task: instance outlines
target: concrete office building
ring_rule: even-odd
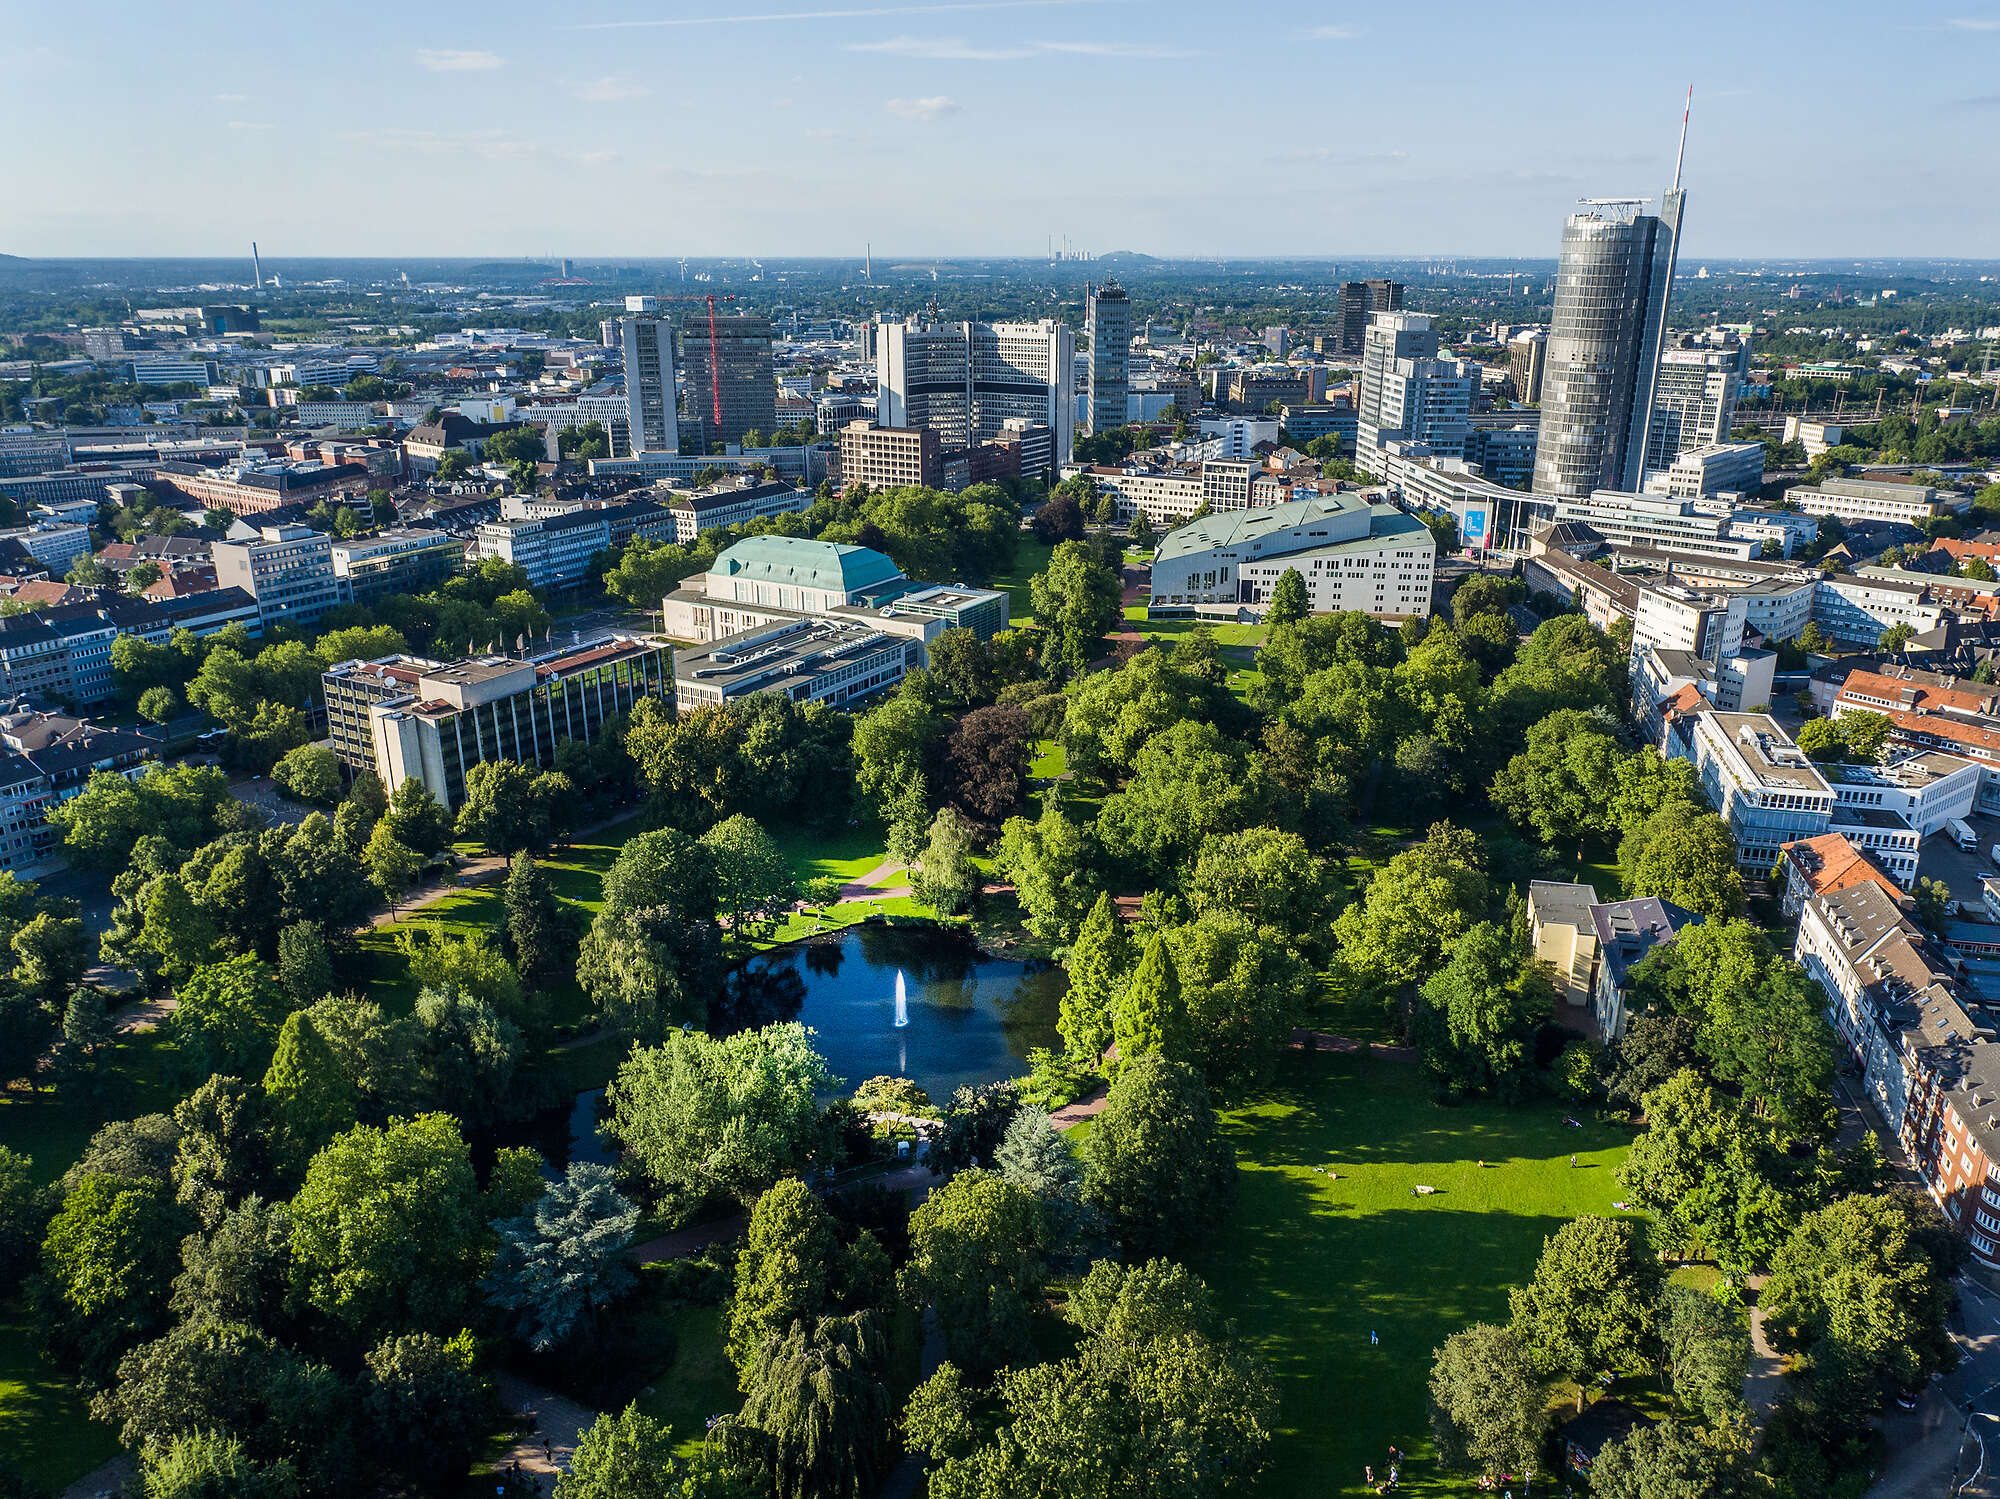
[[[1028,418],[1011,417],[1003,420],[1000,431],[993,440],[993,444],[1016,450],[1016,466],[1019,477],[1052,480],[1056,470],[1054,434],[1046,423]]]
[[[1541,400],[1546,369],[1549,331],[1545,328],[1529,328],[1514,334],[1506,345],[1507,367],[1516,400],[1529,405],[1538,404]]]
[[[1580,521],[1612,544],[1644,544],[1664,551],[1747,560],[1758,556],[1761,542],[1731,535],[1729,513],[1700,509],[1691,501],[1652,495],[1601,490],[1582,496],[1555,499],[1552,518],[1557,524]]]
[[[1837,574],[1820,579],[1815,592],[1813,620],[1833,640],[1853,646],[1873,647],[1890,627],[1907,624],[1918,634],[1934,629],[1943,621],[1944,609],[1928,599],[1928,588],[1922,581],[1906,582],[1892,578]]]
[[[1196,520],[1168,534],[1158,547],[1152,568],[1148,618],[1236,618],[1259,615],[1284,571],[1295,568],[1304,579],[1312,612],[1359,610],[1379,618],[1398,619],[1430,613],[1436,554],[1436,542],[1422,520],[1390,506],[1370,506],[1357,495],[1341,494],[1294,501]]]
[[[480,559],[492,557],[523,568],[532,588],[560,589],[583,581],[592,559],[612,546],[611,527],[604,511],[580,510],[540,519],[503,519],[480,524],[475,530],[473,548]]]
[[[1782,844],[1826,832],[1834,818],[1834,791],[1818,768],[1769,715],[1699,711],[1677,719],[1667,737],[1667,756],[1691,760],[1708,800],[1728,824],[1737,846],[1737,864],[1742,871],[1761,875],[1773,867]]]
[[[1109,277],[1103,287],[1087,287],[1085,301],[1086,329],[1090,341],[1085,429],[1094,435],[1126,424],[1130,386],[1129,359],[1130,354],[1131,312],[1129,296]]]
[[[1405,285],[1385,278],[1372,278],[1367,280],[1342,283],[1339,290],[1337,311],[1338,329],[1337,349],[1330,351],[1344,357],[1357,358],[1362,355],[1371,314],[1378,312],[1397,312],[1403,308]]]
[[[711,644],[674,652],[676,710],[682,713],[766,693],[781,694],[794,702],[820,702],[843,708],[890,689],[923,661],[923,646],[902,637],[837,617],[792,619],[726,637]]]
[[[757,483],[746,476],[699,493],[673,492],[664,505],[674,520],[674,540],[684,545],[694,542],[702,532],[780,515],[806,511],[814,501],[813,491],[782,482]]]
[[[938,431],[930,428],[886,427],[864,420],[851,423],[840,432],[841,478],[843,489],[865,483],[871,490],[913,486],[935,487],[942,478],[942,440]]]
[[[603,323],[607,341],[614,335],[622,357],[630,448],[633,454],[680,452],[672,323],[658,316],[629,316]]]
[[[1650,469],[1643,484],[1644,492],[1682,499],[1701,499],[1729,492],[1754,498],[1761,492],[1765,454],[1761,443],[1720,443],[1684,450],[1673,457],[1667,466]]]
[[[884,427],[928,429],[937,432],[944,450],[963,449],[998,439],[1008,418],[1022,418],[1049,426],[1057,465],[1071,460],[1075,405],[1075,340],[1073,330],[1054,320],[1026,323],[944,322],[935,316],[879,321],[877,421]]]
[[[211,550],[219,586],[240,588],[256,600],[264,631],[286,623],[304,629],[315,625],[329,610],[349,599],[344,582],[334,573],[330,538],[303,525],[283,524],[261,527],[257,540],[216,542]]]
[[[331,541],[330,560],[335,578],[341,581],[351,602],[367,605],[385,597],[420,592],[460,569],[464,556],[464,542],[439,530],[424,528],[392,528],[367,537]]]
[[[1739,389],[1749,370],[1749,344],[1734,339],[1724,347],[1695,346],[1691,341],[1660,353],[1645,463],[1647,471],[1668,469],[1682,453],[1729,443]]]
[[[465,775],[475,764],[504,759],[543,769],[553,768],[556,748],[565,740],[595,741],[607,722],[629,712],[642,697],[666,698],[672,689],[665,648],[643,639],[617,638],[555,650],[524,659],[495,655],[446,662],[405,655],[338,663],[322,677],[331,746],[350,771],[372,770],[391,794],[406,780],[417,779],[448,809],[463,801]]]
[[[772,332],[768,318],[747,314],[719,315],[695,313],[679,329],[680,367],[686,390],[684,424],[697,435],[703,452],[715,444],[740,445],[753,430],[767,437],[776,429],[776,391]]]
[[[1364,465],[1371,454],[1392,441],[1422,443],[1434,457],[1464,458],[1469,413],[1480,382],[1477,365],[1438,358],[1439,341],[1428,314],[1405,312],[1381,312],[1372,314],[1364,345],[1357,416],[1357,456]]]
[[[1833,515],[1845,521],[1868,521],[1897,523],[1920,527],[1927,520],[1961,513],[1971,504],[1968,497],[1946,493],[1928,485],[1848,478],[1828,478],[1815,487],[1797,487],[1786,489],[1785,499],[1810,516]]]
[[[1667,193],[1659,216],[1639,212],[1644,200],[1591,202],[1567,220],[1562,239],[1544,380],[1534,488],[1540,494],[1580,497],[1598,489],[1637,491],[1641,484],[1685,195],[1678,187]]]

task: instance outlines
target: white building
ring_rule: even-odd
[[[903,320],[884,317],[877,326],[877,423],[883,427],[935,429],[945,449],[962,449],[997,439],[1007,418],[1018,417],[1047,424],[1053,436],[1055,462],[1066,463],[1071,459],[1075,404],[1075,334],[1067,325],[1054,320],[1016,323],[949,322],[933,317]]]
[[[1480,384],[1478,365],[1438,358],[1439,342],[1429,314],[1384,310],[1373,313],[1365,336],[1357,420],[1357,454],[1364,464],[1369,454],[1392,441],[1423,443],[1434,457],[1464,458],[1470,409]]]
[[[1437,546],[1428,528],[1417,518],[1390,506],[1371,506],[1355,495],[1330,495],[1201,519],[1171,533],[1161,541],[1152,570],[1149,618],[1258,616],[1283,572],[1296,569],[1304,579],[1312,613],[1359,610],[1381,618],[1399,619],[1430,612]]]
[[[1919,526],[1926,520],[1963,511],[1969,504],[1968,498],[1943,493],[1931,486],[1849,478],[1824,479],[1818,487],[1797,487],[1786,490],[1786,500],[1808,515],[1835,515],[1843,520],[1888,522]]]
[[[1839,574],[1821,579],[1815,591],[1814,622],[1835,641],[1873,647],[1884,632],[1896,625],[1907,624],[1918,634],[1936,628],[1945,616],[1942,607],[1928,601],[1926,584],[1878,577]]]
[[[1646,460],[1648,470],[1665,470],[1678,465],[1678,459],[1692,451],[1729,443],[1739,388],[1749,369],[1749,345],[1737,342],[1721,347],[1686,347],[1665,349],[1660,356]]]
[[[583,581],[592,559],[611,546],[610,523],[604,510],[587,510],[536,519],[507,519],[483,523],[476,528],[473,548],[480,560],[491,556],[524,569],[532,588],[562,588]]]
[[[1695,555],[1749,560],[1761,550],[1761,542],[1731,535],[1729,515],[1700,507],[1693,500],[1599,489],[1588,496],[1555,498],[1552,518],[1558,523],[1569,521],[1585,523],[1612,544],[1636,544]]]
[[[1642,486],[1644,492],[1682,499],[1697,499],[1727,493],[1756,497],[1763,483],[1764,451],[1760,443],[1720,443],[1689,449],[1676,455],[1668,465],[1649,471]]]
[[[673,328],[665,317],[633,315],[605,322],[605,329],[614,332],[623,363],[627,428],[630,450],[633,455],[650,453],[679,454],[679,438]]]
[[[257,540],[216,542],[211,549],[219,587],[238,587],[256,600],[264,632],[281,623],[307,629],[349,597],[344,581],[334,573],[330,538],[304,525],[285,524],[260,527]]]
[[[1823,834],[1832,822],[1835,796],[1825,777],[1771,717],[1761,714],[1702,711],[1679,718],[1667,739],[1669,757],[1691,759],[1709,800],[1728,824],[1736,842],[1739,869],[1763,874],[1773,866],[1783,843]]]

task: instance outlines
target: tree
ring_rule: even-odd
[[[610,1170],[588,1162],[571,1162],[564,1179],[548,1188],[530,1215],[497,1224],[498,1246],[494,1266],[484,1285],[489,1302],[512,1314],[516,1334],[537,1352],[548,1353],[574,1337],[633,1287],[633,1276],[624,1256],[638,1218],[638,1209],[616,1189]]]
[[[55,1194],[34,1178],[32,1158],[0,1145],[0,1295],[11,1295],[33,1261],[56,1205]]]
[[[1121,617],[1123,587],[1115,571],[1096,560],[1088,548],[1077,540],[1064,540],[1055,547],[1046,570],[1031,579],[1031,598],[1035,622],[1049,640],[1043,657],[1057,676],[1066,678],[1080,673],[1100,651],[1103,637]]]
[[[410,1332],[448,1332],[459,1326],[481,1267],[484,1236],[475,1177],[467,1148],[450,1117],[429,1113],[378,1129],[362,1124],[337,1137],[313,1158],[291,1206],[295,1289],[303,1301],[350,1338]]]
[[[1528,730],[1526,751],[1512,758],[1491,784],[1492,803],[1519,824],[1532,828],[1545,843],[1577,844],[1589,834],[1613,831],[1617,769],[1625,756],[1603,717],[1574,710],[1563,710],[1542,719]]]
[[[1886,654],[1894,654],[1902,651],[1916,632],[1914,626],[1906,622],[1900,622],[1883,631],[1878,642],[1878,649]]]
[[[397,948],[407,958],[411,977],[423,988],[454,990],[492,1005],[499,1013],[510,1018],[522,1014],[525,995],[518,975],[493,940],[481,931],[455,936],[439,926],[426,925],[398,932]]]
[[[1314,947],[1338,901],[1326,866],[1298,834],[1269,827],[1253,827],[1234,834],[1217,835],[1204,842],[1187,886],[1188,900],[1198,914],[1230,910],[1298,945]]]
[[[328,745],[308,743],[290,751],[273,768],[272,779],[285,791],[297,800],[330,806],[338,801],[342,788],[341,769],[337,757]]]
[[[35,915],[13,933],[10,946],[15,960],[12,978],[24,995],[51,1009],[59,1008],[82,979],[89,966],[88,935],[72,901],[44,902]]]
[[[1209,910],[1193,921],[1168,928],[1164,933],[1180,988],[1181,1041],[1168,1043],[1166,1055],[1174,1055],[1176,1043],[1214,1089],[1229,1095],[1268,1079],[1297,1022],[1319,993],[1319,978],[1277,932],[1255,926],[1247,917],[1231,910]]]
[[[1174,956],[1162,933],[1151,935],[1129,980],[1122,991],[1113,1012],[1113,1035],[1121,1067],[1142,1056],[1166,1056],[1182,1062],[1190,1060],[1187,1018]]]
[[[191,850],[215,836],[217,811],[231,800],[227,776],[217,768],[183,764],[150,766],[136,782],[110,770],[93,773],[83,793],[52,808],[47,821],[61,833],[70,857],[89,867],[112,868],[126,864],[141,835],[156,835],[177,849]]]
[[[823,1160],[832,1142],[815,1096],[835,1086],[823,1059],[812,1048],[805,1027],[787,1022],[719,1039],[697,1032],[668,1032],[661,1045],[634,1050],[607,1091],[614,1108],[609,1130],[630,1149],[639,1167],[677,1204],[692,1205],[711,1192],[730,1195],[747,1204],[781,1176],[804,1171]]]
[[[63,1202],[51,1221],[41,1247],[41,1276],[34,1289],[38,1318],[56,1355],[95,1381],[107,1380],[123,1352],[162,1331],[180,1243],[190,1224],[164,1184],[88,1172],[67,1183]]]
[[[1543,1438],[1548,1424],[1545,1396],[1520,1338],[1508,1328],[1479,1322],[1449,1337],[1436,1353],[1430,1377],[1430,1424],[1442,1463],[1453,1469],[1495,1473],[1519,1473],[1531,1479],[1538,1473]]]
[[[1954,1296],[1951,1280],[1963,1251],[1961,1242],[1911,1195],[1848,1196],[1805,1216],[1772,1258],[1770,1278],[1759,1297],[1769,1335],[1779,1352],[1798,1355],[1823,1406],[1838,1418],[1864,1424],[1897,1391],[1920,1389],[1932,1374],[1952,1368],[1957,1354],[1945,1324]]]
[[[1436,971],[1460,936],[1482,915],[1489,900],[1484,855],[1475,836],[1446,822],[1433,825],[1422,844],[1398,854],[1373,875],[1362,900],[1347,907],[1335,921],[1340,966],[1362,984],[1385,996],[1401,991]]]
[[[745,1398],[739,1420],[759,1439],[777,1499],[860,1499],[873,1492],[881,1477],[886,1454],[890,1414],[888,1394],[882,1376],[883,1349],[873,1314],[864,1312],[847,1317],[795,1322],[767,1341],[744,1376]]]
[[[1712,920],[1739,915],[1745,906],[1742,879],[1737,868],[1735,842],[1722,818],[1691,803],[1677,801],[1669,802],[1621,842],[1618,859],[1630,897],[1657,896]]]
[[[271,1203],[254,1194],[231,1206],[202,1231],[181,1241],[181,1270],[174,1283],[170,1310],[186,1324],[240,1324],[268,1331],[288,1325],[285,1308],[290,1273],[289,1218],[285,1203]]]
[[[473,766],[465,777],[465,798],[458,813],[456,829],[459,836],[483,844],[494,852],[509,856],[526,849],[544,847],[547,842],[547,821],[535,791],[536,772],[514,761],[498,759]]]
[[[669,1023],[706,1020],[705,996],[720,988],[721,950],[713,856],[705,846],[674,829],[641,834],[627,842],[604,879],[602,907],[585,938],[577,962],[578,981],[612,1023],[650,1041]]]
[[[503,896],[507,914],[507,934],[514,956],[514,967],[526,978],[552,971],[570,938],[570,923],[565,906],[555,894],[546,869],[523,850],[512,858]]]
[[[174,1107],[172,1118],[179,1134],[173,1172],[178,1198],[206,1226],[212,1225],[228,1206],[263,1186],[270,1166],[262,1095],[238,1078],[215,1074]]]
[[[463,1479],[478,1445],[491,1429],[497,1409],[491,1384],[479,1369],[477,1344],[468,1330],[446,1338],[433,1333],[406,1334],[385,1339],[366,1355],[362,1402],[363,1421],[372,1457],[414,1481],[423,1492],[444,1492]]]
[[[239,1438],[206,1431],[179,1435],[166,1444],[149,1447],[140,1453],[140,1484],[146,1499],[289,1499],[298,1492],[298,1478],[287,1463],[264,1468],[251,1460]]]
[[[1516,1096],[1533,1064],[1535,1033],[1553,1015],[1554,989],[1545,969],[1516,951],[1506,934],[1492,923],[1482,922],[1467,930],[1452,946],[1450,962],[1421,986],[1421,1003],[1412,1026],[1429,1068],[1448,1085],[1466,1091],[1496,1090],[1506,1096]]]
[[[1643,1365],[1655,1335],[1660,1273],[1657,1262],[1637,1241],[1631,1224],[1589,1215],[1574,1219],[1547,1238],[1532,1282],[1509,1292],[1513,1328],[1540,1374],[1574,1381],[1581,1411],[1586,1376],[1601,1371],[1632,1371]]]
[[[421,990],[413,1012],[417,1027],[415,1052],[428,1100],[475,1127],[489,1127],[504,1113],[523,1049],[520,1031],[512,1022],[499,1015],[492,1003],[449,986]]]
[[[1736,1455],[1685,1424],[1669,1421],[1637,1428],[1605,1444],[1590,1466],[1591,1493],[1599,1499],[1725,1499],[1738,1492]]]
[[[358,1119],[360,1092],[344,1071],[311,1011],[298,1010],[286,1016],[270,1066],[263,1076],[262,1087],[270,1113],[274,1155],[281,1171],[290,1179],[297,1179],[317,1152]]]
[[[370,881],[383,898],[393,906],[417,879],[425,865],[423,856],[396,838],[394,821],[386,817],[375,824],[360,857]]]
[[[772,921],[796,898],[796,882],[792,867],[773,839],[754,819],[739,813],[724,820],[703,835],[701,842],[712,856],[717,900],[722,911],[729,915],[732,932],[742,939],[750,922]]]
[[[983,889],[983,878],[972,858],[976,835],[975,827],[951,807],[941,809],[931,823],[930,834],[912,879],[912,890],[918,899],[944,915],[960,915],[972,909]]]
[[[1606,1052],[1607,1093],[1611,1100],[1638,1110],[1645,1096],[1678,1072],[1695,1064],[1697,1033],[1693,1022],[1684,1016],[1646,1011],[1630,1015],[1623,1032]]]
[[[1020,810],[1025,800],[1031,731],[1028,714],[1020,707],[994,706],[975,709],[959,720],[945,741],[943,756],[944,777],[949,801],[970,820],[991,832]]]
[[[1768,1256],[1790,1215],[1770,1179],[1778,1147],[1767,1131],[1753,1125],[1732,1102],[1719,1098],[1693,1071],[1686,1069],[1644,1096],[1649,1125],[1618,1170],[1617,1182],[1656,1215],[1655,1233],[1662,1248],[1710,1255],[1730,1273],[1746,1273]]]
[[[1263,618],[1265,625],[1273,629],[1293,624],[1307,617],[1311,611],[1308,593],[1303,576],[1295,567],[1287,567],[1273,587]]]
[[[182,710],[181,700],[172,688],[164,685],[156,685],[145,688],[138,697],[137,710],[141,716],[154,723],[163,724],[176,717]]]
[[[1037,1197],[999,1172],[977,1169],[959,1172],[933,1191],[910,1217],[911,1257],[901,1281],[910,1301],[935,1308],[949,1357],[960,1366],[986,1372],[1018,1360],[1030,1352],[1029,1325],[1046,1277],[1046,1227]]]
[[[396,841],[421,856],[430,857],[443,853],[449,848],[453,825],[451,814],[432,794],[424,782],[411,776],[402,781],[389,798],[382,821]]]
[[[750,1213],[744,1244],[736,1260],[735,1289],[728,1309],[727,1353],[740,1375],[746,1374],[767,1342],[802,1320],[814,1320],[834,1308],[847,1259],[833,1219],[799,1178],[781,1178],[759,1196]]]
[[[993,1158],[996,1166],[1008,1181],[1028,1192],[1038,1203],[1042,1214],[1044,1255],[1053,1267],[1078,1269],[1103,1233],[1100,1215],[1083,1200],[1083,1163],[1065,1134],[1054,1127],[1044,1109],[1025,1105],[1015,1113]]]
[[[1747,1324],[1739,1309],[1687,1285],[1669,1284],[1663,1290],[1659,1316],[1664,1369],[1676,1408],[1711,1429],[1726,1429],[1747,1416],[1742,1390],[1751,1349]]]
[[[178,1002],[170,1021],[186,1064],[196,1077],[219,1071],[239,1075],[252,1070],[275,1040],[286,1004],[275,973],[259,959],[248,954],[196,969],[178,991]]]
[[[277,981],[293,1009],[302,1008],[324,997],[332,991],[334,984],[332,964],[325,938],[319,926],[310,921],[299,921],[285,927],[279,934],[277,953]]]
[[[1093,828],[1069,818],[1054,798],[1047,798],[1040,816],[1034,821],[1019,817],[1008,819],[993,855],[995,868],[1014,885],[1030,931],[1042,938],[1060,943],[1073,939],[1103,889],[1097,873],[1097,844]]]
[[[1129,1254],[1153,1254],[1206,1231],[1232,1203],[1237,1179],[1234,1152],[1222,1136],[1204,1084],[1189,1066],[1162,1057],[1138,1057],[1122,1068],[1085,1147],[1086,1200],[1109,1216]]]
[[[1113,1041],[1115,1009],[1133,963],[1132,943],[1108,895],[1099,895],[1071,948],[1068,968],[1070,983],[1061,1000],[1059,1031],[1069,1054],[1096,1066]]]
[[[555,1499],[760,1499],[761,1491],[752,1476],[728,1457],[707,1447],[683,1461],[676,1458],[677,1441],[669,1427],[642,1413],[634,1403],[620,1412],[604,1412],[583,1430],[567,1468],[556,1476]]]

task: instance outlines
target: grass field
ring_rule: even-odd
[[[674,1315],[675,1354],[673,1363],[637,1401],[647,1414],[670,1425],[678,1442],[678,1452],[685,1457],[700,1447],[709,1417],[738,1410],[742,1398],[737,1388],[735,1372],[724,1351],[722,1309],[717,1306],[687,1306]]]
[[[1272,1366],[1282,1391],[1279,1430],[1260,1493],[1279,1497],[1365,1492],[1363,1464],[1382,1464],[1392,1441],[1410,1455],[1403,1468],[1403,1492],[1438,1495],[1470,1493],[1468,1482],[1440,1475],[1431,1458],[1425,1409],[1432,1352],[1448,1335],[1477,1320],[1506,1320],[1508,1287],[1530,1277],[1545,1237],[1570,1218],[1589,1212],[1614,1214],[1612,1170],[1627,1149],[1627,1132],[1587,1120],[1581,1130],[1563,1127],[1564,1108],[1551,1102],[1511,1110],[1491,1102],[1439,1107],[1418,1067],[1361,1056],[1321,1054],[1291,1059],[1288,1073],[1264,1100],[1224,1116],[1243,1170],[1236,1213],[1194,1260],[1247,1340]],[[1414,1196],[1417,1184],[1435,1186],[1435,1196]]]
[[[1010,627],[1021,627],[1033,624],[1033,608],[1030,585],[1033,576],[1045,570],[1053,548],[1024,532],[1021,536],[1013,568],[992,578],[990,587],[1008,592],[1010,603]]]
[[[90,1420],[86,1404],[69,1382],[37,1355],[26,1312],[16,1303],[0,1303],[0,1451],[34,1483],[54,1494],[91,1469],[117,1455],[120,1449],[114,1430]]]

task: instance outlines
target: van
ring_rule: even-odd
[[[1968,823],[1961,819],[1950,819],[1945,825],[1944,829],[1962,851],[1975,851],[1977,847],[1977,835]]]

